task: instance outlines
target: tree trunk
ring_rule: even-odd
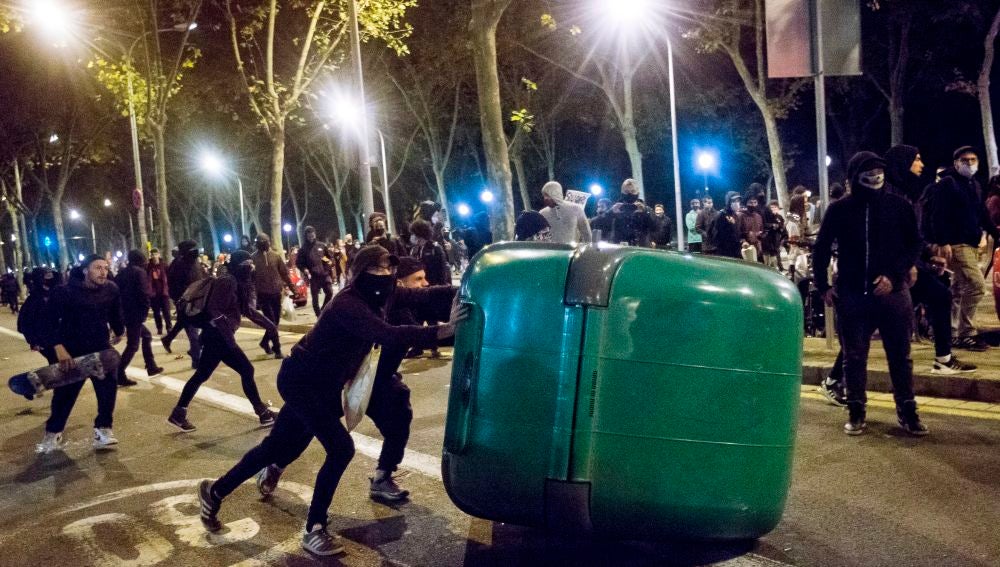
[[[171,251],[174,247],[174,239],[169,211],[168,198],[168,189],[166,172],[164,124],[150,124],[151,130],[153,134],[155,158],[156,190],[156,202],[159,215],[160,244],[166,249]],[[141,243],[141,248],[145,249],[146,243]],[[139,214],[145,214],[145,211],[139,211]]]
[[[776,119],[765,101],[762,105],[758,105],[764,120],[770,154],[773,178],[779,205],[782,209],[787,209],[789,199],[785,168],[783,160],[782,145]]]
[[[280,253],[284,253],[283,245],[281,241],[282,217],[282,197],[285,154],[285,130],[283,122],[274,126],[271,138],[272,146],[270,196],[270,219],[269,228],[273,248]]]
[[[53,218],[53,223],[56,234],[57,244],[59,251],[59,268],[60,272],[64,272],[70,264],[69,258],[68,245],[65,236],[62,214],[62,206],[61,199],[53,196],[50,201],[51,205],[51,211]]]
[[[635,124],[633,90],[633,76],[631,70],[626,70],[623,80],[624,108],[622,119],[622,132],[632,171],[632,178],[638,183],[640,199],[646,200],[645,185],[644,187],[642,165],[643,157],[637,141],[637,129]]]
[[[519,191],[522,202],[523,210],[532,210],[532,205],[528,188],[523,155],[519,149],[516,149],[512,155],[512,161],[517,179]]]
[[[219,235],[215,221],[213,197],[209,194],[208,198],[206,219],[208,224],[216,257],[222,252],[220,244]]]
[[[494,206],[499,208],[499,214],[491,215],[491,225],[494,241],[512,239],[514,230],[512,179],[506,137],[503,127],[503,116],[497,64],[496,29],[502,15],[512,0],[472,0],[472,17],[470,23],[473,56],[477,82],[483,144],[487,165],[487,173],[491,188],[498,193],[499,202]]]
[[[990,95],[990,75],[994,61],[996,37],[1000,31],[1000,10],[998,10],[994,17],[984,42],[985,54],[977,83],[978,99],[979,99],[987,162],[990,177],[1000,174],[1000,162],[994,125]]]
[[[18,221],[18,215],[17,210],[11,199],[6,199],[7,210],[12,224],[13,248],[13,262],[15,270],[15,276],[22,294],[24,289],[23,285],[24,281],[23,277],[25,265],[22,245],[27,246],[26,235],[21,232],[21,227]],[[6,197],[6,189],[4,193]]]
[[[44,247],[45,251],[44,258],[42,253],[43,247],[39,239],[39,234],[37,226],[37,211],[31,218],[30,222],[31,224],[31,232],[32,234],[36,252],[39,259],[38,264],[46,263],[51,264],[53,261],[50,255],[50,251],[48,247]]]
[[[889,107],[891,134],[891,145],[894,146],[904,143],[904,117],[905,109],[901,92],[894,90],[891,94],[889,102]]]
[[[440,171],[436,168],[434,168],[435,179],[437,195],[445,215],[450,217],[450,212],[449,203],[445,189],[445,179],[443,170]]]

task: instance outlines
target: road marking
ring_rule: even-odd
[[[919,409],[920,413],[927,414],[933,414],[973,418],[979,419],[1000,421],[1000,412],[985,410],[966,409],[940,406],[927,404],[920,404]],[[815,391],[816,386],[803,386],[801,397],[807,399],[829,402],[823,395]],[[894,401],[886,400],[869,399],[867,402],[867,407],[875,407],[894,410],[896,406]],[[805,391],[807,387],[811,391]]]

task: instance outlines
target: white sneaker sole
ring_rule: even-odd
[[[318,550],[314,549],[309,546],[304,542],[302,542],[302,548],[308,552],[314,555],[322,557],[337,555],[345,553],[345,549],[343,545],[337,545],[333,547],[328,550]]]
[[[944,366],[940,367],[934,366],[931,370],[931,374],[946,375],[956,375],[962,373],[968,373],[975,372],[975,369],[964,369],[960,370],[947,367]]]

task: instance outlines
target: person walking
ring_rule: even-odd
[[[369,231],[365,239],[366,245],[375,244],[387,249],[392,254],[399,256],[407,255],[407,249],[398,237],[389,233],[387,226],[387,218],[385,214],[380,212],[374,212],[369,218]]]
[[[53,346],[58,342],[57,332],[57,322],[53,319],[50,304],[53,291],[61,284],[61,278],[58,272],[46,267],[37,267],[29,274],[29,294],[19,312],[17,322],[17,331],[23,335],[31,350],[38,352],[43,356],[49,365],[58,362]]]
[[[974,351],[985,351],[990,347],[978,334],[973,320],[978,306],[986,290],[985,280],[979,268],[977,252],[985,231],[996,240],[1000,240],[1000,229],[990,221],[979,184],[975,177],[978,170],[978,156],[971,146],[962,146],[953,153],[953,167],[943,172],[940,181],[928,187],[923,194],[922,220],[921,225],[925,240],[934,246],[935,255],[944,259],[953,273],[951,285],[952,296],[951,319],[952,347]]]
[[[335,257],[329,245],[317,240],[315,227],[307,226],[304,231],[305,240],[297,258],[297,266],[309,285],[314,313],[318,316],[321,309],[319,295],[322,290],[324,296],[322,307],[326,305],[333,297],[333,291],[332,287]]]
[[[109,349],[120,341],[125,332],[119,288],[108,278],[110,267],[101,255],[93,254],[84,258],[79,268],[74,270],[67,285],[53,289],[49,305],[52,321],[55,326],[55,343],[52,348],[61,369],[66,372],[75,367],[74,358]],[[61,450],[64,444],[63,431],[80,392],[86,380],[54,388],[50,416],[46,422],[44,437],[36,449],[40,454]],[[90,377],[97,399],[97,415],[94,421],[93,445],[97,450],[113,449],[119,442],[112,431],[117,389],[116,381],[110,370],[104,377]]]
[[[194,282],[210,276],[200,261],[197,243],[191,240],[179,242],[177,256],[171,263],[168,269],[168,276],[167,280],[170,299],[175,303],[180,299],[186,289]],[[178,311],[178,320],[175,326],[162,337],[161,341],[165,350],[170,354],[172,342],[182,329],[185,333],[189,342],[189,349],[188,353],[191,358],[193,368],[197,368],[200,357],[201,347],[199,329],[182,318],[182,314]]]
[[[244,455],[236,465],[215,481],[205,480],[198,487],[202,524],[212,533],[223,528],[218,516],[224,499],[249,478],[259,474],[258,484],[276,485],[281,471],[300,456],[315,436],[322,445],[327,457],[318,471],[301,543],[303,548],[316,555],[325,556],[343,553],[344,549],[337,536],[328,532],[328,511],[336,488],[355,451],[353,440],[342,422],[342,391],[346,382],[356,375],[360,366],[375,344],[404,348],[408,345],[429,346],[454,335],[455,324],[467,317],[465,310],[453,307],[449,323],[433,326],[394,326],[385,321],[385,306],[391,299],[402,305],[427,303],[439,294],[453,294],[449,288],[408,289],[397,286],[395,270],[400,261],[381,246],[368,246],[360,249],[351,266],[349,283],[321,313],[317,323],[292,350],[290,357],[283,362],[277,378],[278,389],[285,403],[274,427],[263,441]],[[279,465],[275,470],[268,465]]]
[[[126,376],[126,369],[141,346],[144,363],[149,377],[162,373],[164,369],[157,365],[152,348],[152,336],[145,324],[150,308],[150,300],[153,293],[146,269],[146,256],[139,250],[131,250],[128,254],[128,264],[118,272],[114,280],[119,289],[126,332],[126,346],[122,354],[117,375],[117,386],[132,386],[138,383]]]
[[[0,279],[0,291],[2,289],[3,303],[9,306],[12,314],[17,314],[19,310],[20,287],[14,273],[5,273]]]
[[[230,255],[226,272],[213,282],[205,306],[205,321],[202,336],[203,350],[196,371],[185,385],[178,401],[167,420],[171,424],[186,432],[195,430],[196,426],[187,419],[187,409],[201,385],[210,378],[220,363],[224,363],[239,374],[244,394],[251,404],[262,426],[272,426],[275,420],[275,412],[261,399],[254,378],[254,367],[236,341],[235,334],[240,325],[241,314],[247,310],[251,295],[254,266],[249,253],[238,249]]]
[[[273,332],[270,328],[259,344],[267,354],[281,354],[281,348],[276,329],[280,322],[282,298],[285,288],[290,292],[293,288],[288,268],[280,254],[271,248],[271,242],[267,234],[258,234],[255,241],[256,250],[251,257],[254,268],[254,281],[255,300],[246,301],[247,313],[259,309],[274,327]]]
[[[153,247],[150,252],[150,258],[146,269],[153,295],[150,299],[150,306],[153,313],[155,325],[157,330],[157,335],[162,335],[164,330],[169,333],[172,328],[170,300],[166,266],[163,264],[159,250]]]
[[[549,181],[543,187],[541,191],[545,207],[539,211],[549,224],[552,235],[552,241],[558,243],[590,243],[592,239],[591,228],[582,206],[565,200],[562,185],[555,181]]]
[[[813,252],[815,283],[827,304],[835,307],[839,323],[849,418],[843,430],[847,435],[860,435],[866,431],[866,406],[867,364],[872,334],[879,330],[888,363],[899,424],[908,433],[915,436],[928,435],[928,428],[920,421],[914,396],[910,342],[913,325],[913,311],[909,288],[916,275],[914,266],[919,254],[921,244],[912,207],[906,200],[885,190],[885,161],[875,153],[864,151],[854,155],[847,164],[851,194],[830,205],[822,223]],[[835,243],[838,251],[838,275],[832,288],[827,273]]]
[[[690,209],[685,216],[685,221],[687,244],[687,248],[689,252],[698,253],[702,252],[702,235],[696,230],[698,214],[701,210],[701,199],[692,199],[690,202]]]

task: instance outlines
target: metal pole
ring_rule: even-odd
[[[244,200],[243,187],[241,179],[237,174],[236,179],[238,184],[239,192],[240,211],[241,229],[241,234],[240,238],[245,235],[249,237],[246,228],[244,208]]]
[[[131,244],[132,249],[138,249],[135,238],[135,235],[131,212],[127,211],[129,222],[129,236]]]
[[[368,143],[369,130],[366,109],[364,83],[357,12],[357,0],[348,1],[350,25],[352,32],[352,52],[357,92],[361,107],[360,126],[360,133],[361,141],[359,150],[360,156],[360,170],[362,227],[366,226],[369,217],[374,211],[374,203],[371,174],[371,168]]]
[[[148,241],[148,237],[144,217],[144,200],[137,127],[134,105],[134,96],[132,76],[130,70],[126,72],[127,80],[129,116],[132,142],[132,146],[135,180],[135,190],[138,198],[133,201],[133,204],[139,213],[138,218],[139,232],[142,243],[142,247],[145,248]],[[127,60],[131,69],[131,51],[129,51]]]
[[[151,206],[146,208],[146,213],[148,213],[148,229],[150,234],[155,233],[154,222],[153,210]],[[146,242],[142,245],[148,247],[149,243]]]
[[[393,214],[389,194],[388,171],[388,167],[386,155],[386,149],[384,137],[380,129],[375,129],[378,133],[380,142],[383,179],[383,195],[387,218],[387,230],[391,233],[396,233]]]
[[[828,168],[826,161],[827,151],[827,138],[825,108],[825,84],[823,55],[821,7],[818,3],[812,3],[813,17],[813,61],[815,72],[815,104],[817,139],[818,179],[821,202],[821,212],[824,217],[829,206],[829,191]],[[834,347],[834,310],[829,306],[824,306],[826,346],[831,351]]]
[[[95,226],[93,222],[91,222],[92,244],[92,250],[94,254],[97,254],[97,250],[96,233]]]
[[[667,40],[670,111],[674,184],[677,239],[677,251],[685,251],[684,230],[686,226],[683,219],[684,215],[682,209],[682,198],[680,178],[679,158],[676,113],[675,87],[672,44],[668,36]]]

